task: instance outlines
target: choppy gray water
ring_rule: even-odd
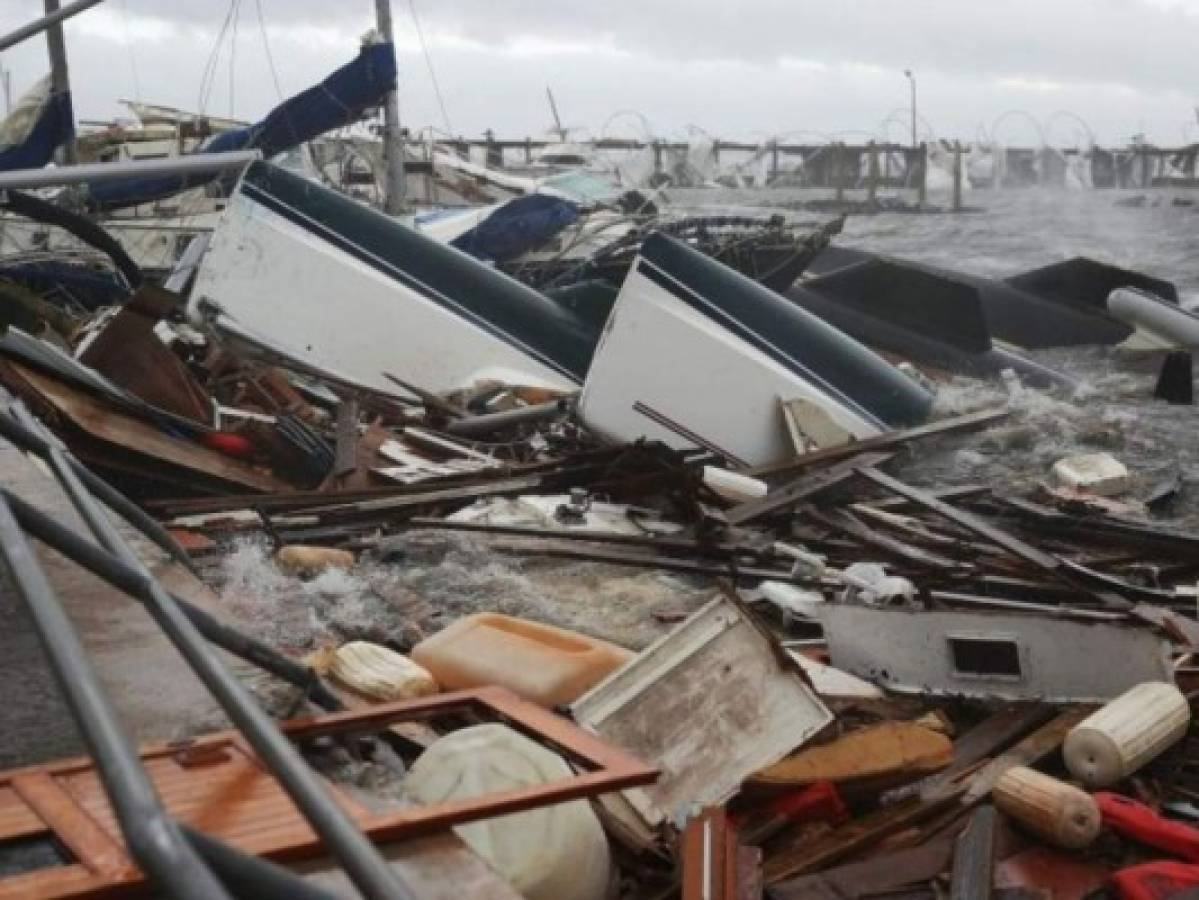
[[[276,572],[262,546],[246,544],[225,559],[221,574],[224,595],[266,640],[305,651],[327,641],[363,638],[406,646],[414,637],[407,624],[421,621],[429,627],[482,608],[529,616],[638,648],[667,628],[654,613],[694,609],[708,595],[680,579],[595,564],[498,557],[465,536],[436,536],[443,553],[415,552],[403,566],[361,566],[352,574],[333,572],[307,584]],[[937,403],[941,414],[953,414],[1010,402],[1015,412],[1009,420],[974,435],[948,437],[918,445],[898,473],[909,482],[927,485],[985,483],[1005,491],[1026,492],[1048,478],[1052,462],[1067,454],[1105,450],[1124,460],[1136,477],[1132,496],[1143,495],[1161,478],[1177,470],[1190,484],[1162,524],[1199,527],[1199,408],[1169,406],[1151,398],[1160,354],[1131,354],[1107,348],[1084,348],[1035,354],[1040,360],[1073,374],[1083,385],[1076,393],[1046,392],[959,377],[940,387]],[[842,241],[848,245],[991,276],[1003,276],[1080,254],[1173,280],[1184,294],[1199,300],[1198,210],[1174,206],[1166,193],[1159,205],[1136,209],[1115,206],[1119,192],[977,192],[968,199],[984,212],[955,215],[886,214],[850,218]],[[716,206],[729,213],[767,206],[785,207],[812,196],[793,191],[689,191],[677,199],[691,207]],[[428,539],[415,534],[416,547]]]
[[[1117,201],[1139,195],[1132,191],[1029,190],[967,191],[963,202],[979,212],[918,215],[895,213],[850,217],[839,243],[988,276],[1004,276],[1082,254],[1174,280],[1182,291],[1199,300],[1199,207],[1175,207],[1174,198],[1199,203],[1199,191],[1159,191],[1150,193],[1143,208],[1117,207]],[[794,208],[816,196],[828,196],[801,189],[729,190],[671,190],[670,202],[690,208],[717,207],[731,211],[769,207]],[[947,206],[948,198],[932,195],[929,204]]]
[[[1073,394],[1019,389],[1014,397],[999,383],[957,378],[941,388],[937,403],[944,412],[962,412],[1010,400],[1017,413],[1010,422],[977,435],[921,446],[918,459],[906,466],[905,477],[924,484],[992,483],[1013,490],[1026,490],[1047,479],[1052,462],[1067,454],[1108,450],[1124,461],[1137,477],[1137,491],[1144,492],[1161,477],[1178,470],[1189,483],[1199,480],[1199,409],[1171,406],[1152,399],[1160,353],[1130,353],[1107,348],[1079,348],[1029,354],[1078,378],[1083,387]],[[1175,199],[1199,202],[1199,192],[1150,192],[1143,208],[1116,205],[1135,191],[970,191],[964,200],[980,212],[918,215],[895,213],[850,217],[839,243],[995,278],[1081,255],[1166,278],[1177,284],[1184,303],[1199,301],[1199,206],[1175,206]],[[793,207],[813,194],[786,189],[775,191],[687,191],[671,198],[688,206],[719,205],[732,210],[766,206]],[[1172,511],[1176,524],[1199,526],[1199,488],[1191,486]],[[933,196],[929,202],[945,204],[946,198]]]

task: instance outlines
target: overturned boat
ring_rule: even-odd
[[[1117,288],[1132,287],[1147,291],[1169,302],[1177,303],[1177,289],[1172,283],[1083,257],[1075,258],[997,280],[844,247],[829,247],[808,267],[808,274],[819,279],[840,272],[843,277],[823,282],[803,282],[788,294],[802,305],[809,298],[799,287],[824,294],[826,299],[853,306],[857,310],[890,323],[912,321],[920,332],[962,336],[960,344],[979,343],[970,336],[977,324],[972,312],[959,310],[950,303],[938,303],[930,310],[916,314],[909,309],[909,300],[927,291],[934,278],[975,289],[990,337],[1028,350],[1096,344],[1113,345],[1127,339],[1134,329],[1108,312],[1107,297]],[[881,260],[887,262],[887,290],[879,291],[867,263]]]
[[[927,419],[933,398],[926,390],[863,345],[765,287],[667,236],[651,235],[644,243],[621,289],[592,362],[579,403],[579,415],[590,428],[612,439],[629,440],[647,436],[680,448],[701,446],[746,466],[771,462],[795,454],[781,406],[795,400],[804,400],[847,439],[870,437],[885,429],[913,425]]]
[[[975,377],[994,376],[1009,368],[1033,385],[1072,384],[1072,379],[1014,350],[993,342],[980,286],[958,278],[954,273],[939,274],[881,257],[869,257],[825,274],[798,282],[786,292],[787,298],[874,349],[941,371]]]
[[[382,391],[395,390],[389,374],[433,392],[450,391],[487,380],[573,390],[585,377],[594,347],[594,333],[553,301],[464,253],[419,234],[387,216],[349,198],[266,162],[250,164],[233,194],[198,269],[189,307],[192,314],[244,339],[255,337],[301,361]]]

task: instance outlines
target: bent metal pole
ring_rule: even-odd
[[[98,4],[104,0],[77,0],[19,28],[0,38],[0,52],[5,50],[61,22]]]

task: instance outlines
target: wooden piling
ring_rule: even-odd
[[[927,170],[928,148],[927,143],[921,142],[916,159],[916,164],[918,167],[918,208],[922,210],[925,208],[927,199]]]
[[[869,207],[875,207],[876,200],[879,172],[878,150],[874,141],[868,143],[868,167],[867,190],[867,202]]]
[[[952,207],[954,212],[960,212],[962,208],[962,148],[960,142],[955,140],[954,144],[953,161],[953,203]]]
[[[844,199],[844,145],[839,142],[834,145],[833,149],[832,168],[833,166],[832,177],[835,185],[836,193],[836,201],[841,204]]]

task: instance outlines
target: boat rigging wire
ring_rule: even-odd
[[[263,47],[278,99],[282,101],[284,97],[270,44],[263,11],[262,0],[255,0],[256,11]]]
[[[238,34],[241,0],[234,0],[234,7],[230,50],[228,84],[229,98],[229,110],[228,114],[231,119],[235,118],[235,93],[236,75],[235,71]]]
[[[217,35],[202,73],[198,103],[199,112],[203,114],[206,110],[209,97],[211,93],[222,47],[232,19],[235,8],[240,0],[231,0],[228,10]]]
[[[418,38],[430,77],[435,96],[447,131],[452,135],[453,131],[438,80],[420,22],[416,7],[415,0],[408,0],[408,3],[416,34]]]

